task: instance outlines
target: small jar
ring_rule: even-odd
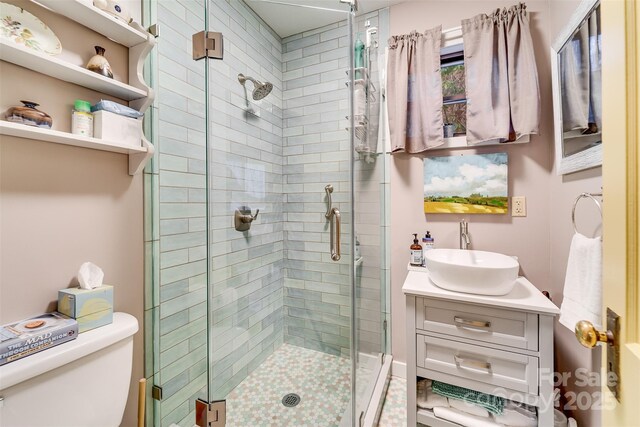
[[[93,137],[93,116],[91,112],[91,105],[89,102],[81,100],[76,100],[74,103],[74,110],[72,114],[72,133],[88,137]]]
[[[35,108],[40,104],[30,101],[20,100],[25,106],[17,106],[9,108],[5,114],[6,120],[11,122],[24,124],[26,125],[49,129],[52,127],[52,118],[47,114]]]

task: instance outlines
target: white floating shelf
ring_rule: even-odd
[[[115,142],[94,138],[86,137],[65,132],[41,128],[15,123],[4,121],[0,121],[0,135],[10,136],[66,145],[91,149],[125,154],[129,154],[129,171],[130,175],[135,175],[141,172],[145,165],[147,160],[153,155],[154,146],[142,139],[144,146],[136,147]]]
[[[12,42],[1,39],[0,44],[0,59],[64,81],[72,83],[128,101],[139,99],[148,96],[146,91],[103,76],[75,65],[68,63],[48,54],[41,54]],[[59,3],[66,3],[64,0]]]
[[[133,27],[92,5],[92,1],[70,0],[37,0],[37,2],[59,14],[63,15],[88,28],[98,32],[120,44],[130,47],[143,43],[147,40],[147,34]]]

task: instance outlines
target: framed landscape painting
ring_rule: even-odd
[[[508,210],[508,153],[494,153],[492,154],[445,156],[439,157],[425,157],[424,162],[424,213],[488,214],[507,214]]]

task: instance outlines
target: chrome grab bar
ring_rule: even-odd
[[[475,371],[482,373],[491,373],[492,366],[490,362],[475,359],[465,358],[461,357],[457,355],[454,355],[454,359],[455,363],[458,368],[467,369]]]
[[[341,257],[340,248],[341,244],[340,240],[341,234],[341,217],[339,209],[332,206],[331,194],[334,190],[333,185],[329,184],[325,186],[328,206],[325,216],[330,222],[330,249],[331,259],[334,261],[338,261]]]
[[[455,316],[454,319],[454,323],[458,326],[462,327],[481,328],[490,328],[491,326],[491,322],[489,321],[470,320]]]
[[[332,185],[330,184],[329,184],[325,186],[325,190],[328,200],[328,207],[325,216],[328,219],[330,219],[332,215],[332,201],[331,194],[334,190]]]
[[[341,216],[340,212],[338,208],[331,208],[330,229],[330,242],[331,258],[334,262],[340,260],[341,256],[340,246],[341,246],[340,238],[341,234]],[[335,235],[335,242],[334,239],[334,233]]]

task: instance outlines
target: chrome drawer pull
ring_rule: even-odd
[[[491,327],[491,322],[489,321],[470,320],[455,316],[454,319],[454,323],[459,326],[466,327],[478,328],[482,328],[486,329]]]
[[[490,362],[483,361],[475,359],[464,358],[454,354],[454,359],[455,363],[458,368],[477,370],[483,370],[482,373],[491,373],[491,369],[492,367]]]

